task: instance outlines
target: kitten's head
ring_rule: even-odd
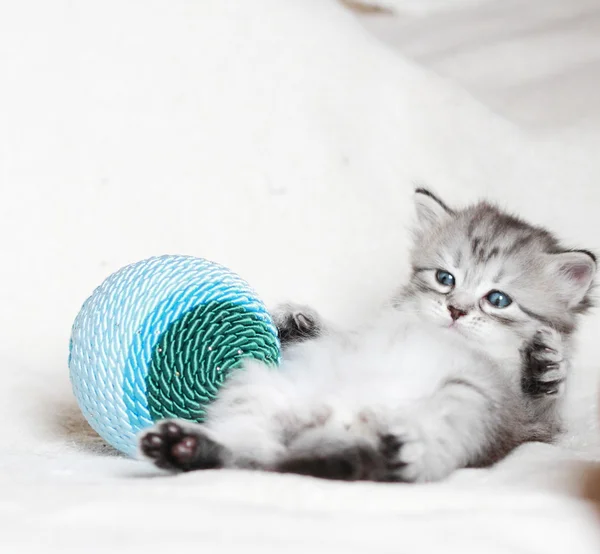
[[[402,300],[411,306],[419,316],[442,326],[454,328],[459,333],[484,347],[487,343],[504,346],[529,340],[538,329],[547,325],[566,335],[574,331],[576,316],[591,306],[589,295],[596,269],[596,259],[589,251],[564,249],[552,234],[512,216],[485,202],[459,210],[453,210],[427,190],[417,189],[415,196],[418,219],[412,256],[413,271],[409,286],[403,291]]]

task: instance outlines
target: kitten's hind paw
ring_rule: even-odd
[[[408,483],[438,481],[446,477],[457,468],[454,459],[452,442],[448,436],[442,436],[434,430],[427,433],[418,425],[409,419],[403,420],[399,419],[387,432],[380,435],[379,450],[385,461],[386,472],[383,481],[404,482]]]
[[[205,469],[213,469],[222,467],[225,451],[224,447],[209,438],[203,431],[200,425],[179,422],[175,420],[166,420],[141,433],[139,440],[139,449],[143,457],[150,460],[159,468],[178,471],[189,471]]]
[[[523,392],[530,396],[557,395],[563,391],[567,370],[567,364],[564,359],[563,352],[562,338],[556,330],[545,326],[537,332],[532,341],[525,350],[524,354],[525,360],[525,365],[522,378],[522,384]]]
[[[320,315],[314,310],[307,306],[295,304],[284,304],[276,308],[273,312],[273,318],[278,331],[280,341],[283,346],[290,344],[304,341],[318,336],[322,330],[323,327]]]

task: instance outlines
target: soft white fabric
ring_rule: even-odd
[[[598,453],[596,418],[598,315],[586,320],[570,401],[572,429],[565,448],[528,445],[491,471],[462,471],[447,483],[421,487],[328,483],[296,477],[214,471],[166,478],[141,463],[115,456],[83,424],[70,394],[66,364],[69,327],[83,300],[106,275],[129,262],[160,253],[184,253],[208,257],[230,266],[250,281],[269,304],[287,298],[312,303],[333,319],[355,320],[366,307],[383,300],[404,276],[413,183],[426,183],[457,205],[484,194],[542,224],[549,224],[572,243],[600,251],[596,162],[579,142],[547,133],[533,140],[449,83],[406,61],[362,28],[351,13],[333,0],[154,0],[85,2],[25,0],[0,6],[0,230],[4,239],[0,294],[1,367],[0,410],[4,424],[0,446],[0,545],[5,552],[140,552],[188,549],[258,552],[502,552],[597,552],[600,541],[598,522],[592,508],[577,496],[591,459]]]
[[[389,0],[389,4],[397,10],[397,16],[370,14],[362,18],[363,24],[372,32],[404,55],[441,75],[458,83],[497,113],[535,132],[568,131],[572,140],[590,139],[594,134],[596,149],[600,143],[600,103],[597,92],[600,85],[600,3],[596,0],[450,0]]]

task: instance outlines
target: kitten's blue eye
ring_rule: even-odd
[[[455,285],[455,280],[454,276],[450,273],[444,270],[438,270],[436,273],[436,280],[441,284],[445,286],[451,287]]]
[[[512,299],[506,294],[500,291],[496,290],[489,292],[486,298],[491,305],[498,308],[505,308],[512,303]]]

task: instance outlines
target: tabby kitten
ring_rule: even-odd
[[[528,224],[484,203],[454,211],[425,189],[417,189],[415,196],[418,220],[412,257],[413,272],[409,281],[380,313],[355,331],[342,331],[325,324],[314,310],[290,305],[275,314],[284,350],[280,367],[274,371],[254,361],[246,361],[244,370],[232,375],[214,402],[203,425],[168,420],[140,435],[140,453],[161,468],[183,470],[228,467],[299,473],[337,479],[420,482],[441,479],[458,468],[489,465],[526,440],[552,441],[560,429],[559,409],[577,317],[590,306],[589,293],[596,269],[595,258],[587,251],[565,250],[548,231]]]

